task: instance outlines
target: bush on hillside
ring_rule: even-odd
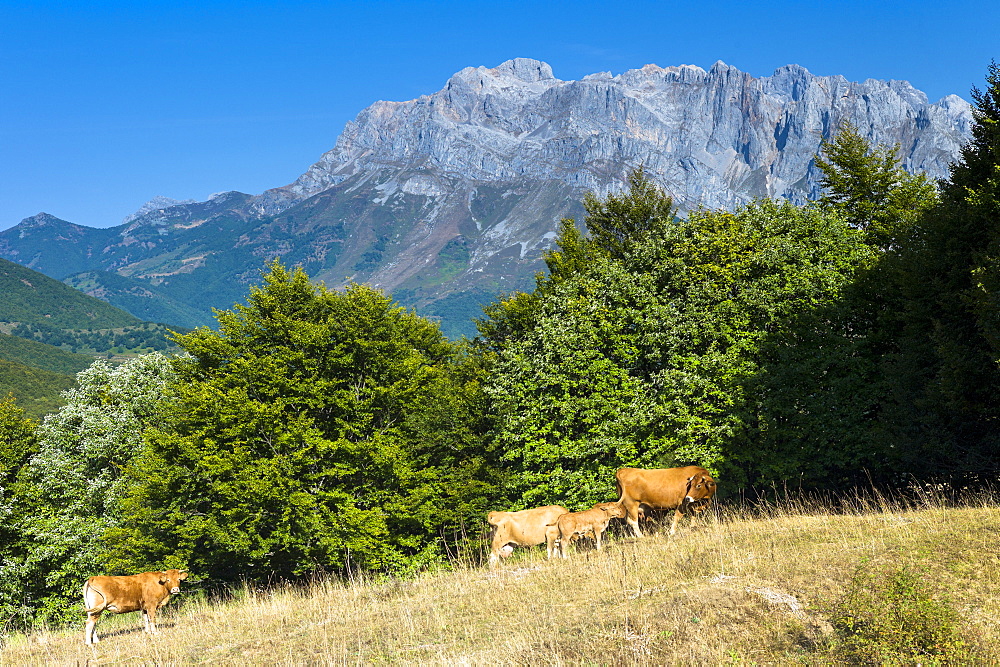
[[[851,664],[913,664],[930,660],[937,664],[969,664],[975,661],[960,633],[961,618],[949,603],[933,596],[918,570],[906,566],[859,568],[842,598],[833,606],[831,620],[838,637],[833,649],[834,656]]]

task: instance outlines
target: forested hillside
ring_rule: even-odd
[[[9,322],[50,327],[54,329],[109,329],[139,324],[139,319],[106,303],[88,296],[58,281],[13,262],[0,259],[0,290],[3,290],[4,298],[0,307],[0,322]]]
[[[0,397],[16,397],[17,404],[29,417],[37,419],[55,410],[63,404],[60,394],[74,385],[74,376],[42,369],[34,366],[16,362],[0,357]]]
[[[91,574],[185,567],[206,590],[245,582],[303,581],[317,574],[405,574],[478,554],[485,512],[559,503],[574,511],[615,497],[613,474],[617,467],[705,466],[719,479],[719,500],[773,495],[778,489],[841,494],[859,486],[892,489],[919,481],[958,491],[996,480],[1000,465],[1000,66],[990,66],[985,91],[975,91],[974,138],[940,185],[901,169],[896,147],[870,144],[848,123],[817,157],[825,194],[803,205],[761,199],[730,210],[697,209],[679,216],[672,200],[639,169],[620,193],[584,198],[584,228],[565,220],[532,290],[508,294],[486,308],[476,341],[450,342],[437,325],[369,286],[353,284],[339,291],[311,282],[303,270],[273,263],[245,301],[217,314],[218,329],[202,328],[175,337],[184,355],[146,354],[115,367],[100,359],[80,373],[64,407],[37,426],[9,400],[0,411],[0,473],[0,615],[11,625],[79,620],[79,583]]]
[[[73,375],[90,366],[95,355],[109,356],[137,354],[172,348],[166,325],[142,321],[131,314],[35,271],[5,260],[0,260],[0,290],[5,296],[0,302],[0,381],[0,396],[13,395],[31,416],[40,417],[63,404],[60,393],[73,385]]]
[[[0,330],[8,334],[77,352],[96,354],[110,352],[165,350],[169,347],[167,326],[143,321],[120,309],[42,274],[7,260],[0,260],[0,289],[5,294],[0,304]]]
[[[68,352],[56,347],[31,340],[0,333],[0,397],[14,396],[30,417],[39,418],[62,405],[60,394],[74,384],[74,375],[86,368],[93,362],[93,356]]]
[[[0,358],[10,361],[65,375],[73,375],[89,366],[93,361],[93,356],[84,354],[71,353],[56,347],[29,339],[0,333]]]

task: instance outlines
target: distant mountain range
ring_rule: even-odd
[[[358,114],[328,151],[294,183],[259,194],[221,193],[202,203],[156,198],[116,227],[94,230],[41,213],[0,234],[0,255],[64,281],[144,318],[185,326],[211,323],[211,308],[228,308],[245,297],[248,285],[259,281],[264,262],[275,257],[334,287],[351,280],[377,285],[425,315],[438,316],[448,335],[474,334],[470,319],[500,292],[528,287],[561,217],[582,218],[581,200],[586,190],[602,194],[621,187],[627,172],[642,164],[684,210],[700,205],[729,208],[757,197],[783,197],[799,203],[818,196],[818,175],[812,157],[845,119],[877,143],[898,144],[904,167],[940,179],[970,136],[970,104],[952,94],[935,103],[905,81],[850,82],[840,76],[815,76],[794,64],[777,69],[772,76],[756,78],[718,61],[708,72],[696,66],[647,66],[620,74],[598,73],[573,82],[556,79],[547,63],[517,58],[493,68],[467,68],[454,75],[440,91],[406,102],[377,102]]]

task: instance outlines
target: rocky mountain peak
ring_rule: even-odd
[[[25,218],[20,221],[19,226],[30,227],[38,227],[55,224],[72,224],[45,212],[39,212],[38,214]]]
[[[124,217],[121,224],[127,224],[145,215],[156,211],[160,211],[175,206],[196,203],[194,199],[179,200],[163,196],[155,196],[144,204],[134,212]]]
[[[529,58],[516,58],[504,62],[489,71],[497,77],[513,77],[522,81],[530,83],[542,81],[556,81],[551,68],[547,63]]]
[[[504,181],[514,178],[556,179],[573,187],[602,192],[621,186],[626,173],[641,163],[682,206],[730,207],[761,195],[801,201],[818,194],[817,173],[811,162],[822,140],[830,138],[843,121],[853,122],[875,142],[905,145],[904,167],[940,178],[968,136],[969,105],[956,96],[936,106],[906,81],[849,82],[843,76],[816,76],[800,65],[779,66],[770,77],[756,78],[719,60],[708,71],[693,65],[662,67],[651,63],[613,77],[608,72],[589,75],[578,81],[560,81],[545,62],[517,57],[493,68],[469,67],[455,74],[441,91],[407,102],[376,102],[348,124],[335,146],[292,185],[267,192],[255,201],[272,213],[331,187],[360,172],[415,165],[461,179]]]

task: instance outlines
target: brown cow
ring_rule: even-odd
[[[158,634],[155,624],[155,617],[157,609],[166,605],[172,594],[180,593],[180,582],[188,576],[186,572],[171,569],[166,571],[147,572],[128,576],[95,576],[88,579],[83,589],[87,619],[85,629],[85,643],[89,645],[100,641],[96,633],[96,625],[99,618],[104,611],[115,613],[125,613],[142,610],[146,633]]]
[[[500,557],[509,557],[515,546],[533,546],[546,543],[546,527],[554,523],[559,516],[569,511],[565,508],[556,504],[542,507],[512,512],[494,511],[488,514],[487,521],[492,527],[492,535],[491,554],[489,558],[489,565],[494,568],[500,563]],[[548,556],[552,558],[552,550],[550,546]]]
[[[716,491],[716,482],[705,468],[697,466],[689,466],[681,468],[651,469],[621,468],[616,473],[616,487],[620,496],[619,501],[624,506],[627,513],[627,522],[631,526],[636,537],[643,537],[639,525],[640,506],[644,505],[651,509],[676,509],[669,534],[674,535],[679,521],[684,514],[691,513],[693,526],[696,520],[695,514],[704,510],[710,503]]]
[[[619,502],[605,502],[595,504],[593,508],[585,511],[564,514],[558,517],[555,524],[549,526],[546,537],[549,553],[553,552],[558,541],[559,555],[565,558],[569,546],[575,541],[583,537],[592,537],[595,541],[597,550],[602,549],[602,535],[612,518],[623,518],[627,515],[624,508]]]

